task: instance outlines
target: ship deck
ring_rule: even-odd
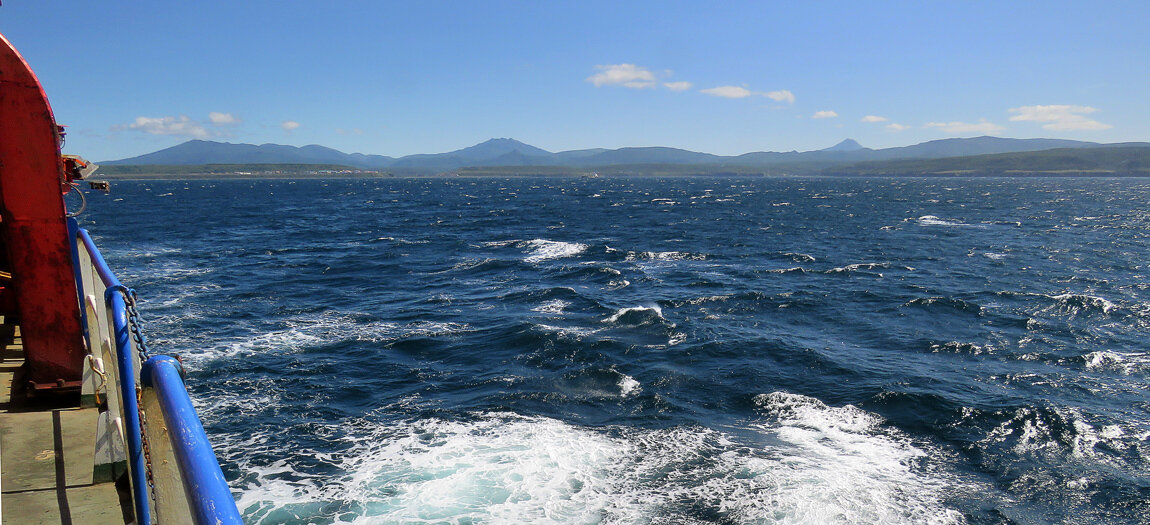
[[[0,317],[0,520],[4,524],[124,523],[131,520],[131,503],[126,491],[119,490],[114,482],[94,483],[94,460],[98,407],[81,408],[79,394],[33,399],[26,397],[22,379],[24,356],[19,326]]]

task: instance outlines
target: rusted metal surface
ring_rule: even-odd
[[[38,389],[73,388],[80,383],[85,356],[70,243],[62,195],[66,186],[58,143],[59,132],[45,94],[31,69],[6,38],[0,35],[0,238],[7,254],[11,283],[24,336],[28,380]]]

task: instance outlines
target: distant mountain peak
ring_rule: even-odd
[[[548,156],[552,153],[510,138],[493,138],[479,144],[451,152],[451,154],[468,159],[490,159],[517,152],[527,156]]]
[[[821,150],[822,151],[856,151],[865,149],[863,146],[853,139],[848,138],[831,147]]]

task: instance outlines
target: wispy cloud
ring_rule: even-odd
[[[656,77],[650,70],[633,64],[616,64],[612,65],[595,65],[599,72],[586,78],[585,81],[589,82],[597,87],[608,86],[621,86],[634,89],[644,89],[657,87]]]
[[[241,123],[243,121],[230,113],[214,112],[209,112],[209,120],[211,124],[219,126],[234,125]]]
[[[764,96],[765,96],[777,102],[785,102],[793,104],[795,101],[795,96],[788,90],[778,90],[765,93]]]
[[[903,131],[911,128],[911,126],[901,124],[897,123],[890,123],[884,127],[889,131],[896,132]]]
[[[690,82],[686,81],[678,81],[674,82],[668,82],[663,84],[663,86],[672,91],[683,91],[688,90],[694,85]]]
[[[884,122],[888,120],[887,118],[879,116],[873,115],[868,115],[859,120],[860,122],[869,123],[875,123]]]
[[[1003,130],[1006,128],[983,119],[976,123],[969,123],[956,121],[952,122],[932,122],[928,123],[923,127],[938,129],[947,133],[954,134],[979,133],[995,133]]]
[[[1063,131],[1074,130],[1104,130],[1114,127],[1083,116],[1097,111],[1095,107],[1072,105],[1035,105],[1008,109],[1010,113],[1017,113],[1008,120],[1013,121],[1030,121],[1044,123],[1043,128],[1049,130]]]
[[[341,135],[361,135],[365,132],[359,128],[345,129],[341,128],[337,128],[336,132]]]
[[[839,116],[835,111],[827,110],[821,110],[823,111],[818,111],[813,114],[811,118],[818,119],[835,118]]]
[[[193,120],[185,115],[177,117],[170,116],[162,117],[136,117],[132,123],[112,126],[112,131],[131,130],[156,135],[164,135],[179,136],[203,139],[210,137],[210,133],[201,122]]]
[[[281,128],[287,132],[291,132],[299,128],[302,125],[298,122],[288,120],[290,121],[285,121],[281,123]]]
[[[743,87],[737,86],[721,86],[717,87],[700,90],[701,93],[719,97],[735,99],[744,98],[754,95],[755,93]]]

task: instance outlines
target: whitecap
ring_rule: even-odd
[[[783,255],[790,258],[794,262],[815,262],[816,258],[808,254],[791,252],[783,253]]]
[[[644,260],[663,261],[696,260],[705,260],[707,256],[700,254],[694,254],[686,252],[676,251],[667,251],[659,252],[653,251],[635,252],[629,251],[626,255],[626,261]]]
[[[590,247],[587,244],[556,241],[541,239],[535,239],[518,244],[520,247],[529,249],[531,254],[524,259],[527,263],[535,263],[547,260],[569,257],[577,255],[585,251]]]
[[[651,306],[629,307],[619,309],[603,321],[605,323],[616,323],[621,321],[631,324],[641,324],[653,317],[659,320],[665,321],[662,310],[657,304]],[[629,322],[634,321],[634,323]]]
[[[559,299],[555,299],[546,302],[532,309],[535,312],[549,314],[560,314],[564,313],[564,309],[570,305],[570,302]]]
[[[1055,295],[1046,295],[1057,302],[1055,306],[1059,311],[1075,316],[1081,313],[1095,311],[1108,315],[1114,311],[1117,307],[1114,303],[1101,297],[1084,294],[1078,294],[1067,293]]]
[[[684,304],[691,305],[696,305],[713,302],[724,302],[733,298],[733,295],[714,295],[712,296],[704,296],[692,298],[685,301]]]
[[[955,219],[944,219],[931,215],[927,215],[917,218],[918,225],[925,226],[959,227],[984,227],[981,225],[973,225],[965,223]]]
[[[1121,353],[1103,350],[1091,352],[1083,356],[1086,368],[1097,371],[1112,371],[1127,375],[1142,373],[1150,369],[1150,355],[1144,352]]]
[[[597,333],[602,329],[595,329],[584,327],[571,326],[563,327],[544,324],[535,324],[538,329],[555,334],[561,337],[578,340],[581,340]]]
[[[940,344],[936,343],[930,345],[931,351],[935,353],[951,353],[977,355],[994,353],[996,350],[993,345],[981,345],[976,343],[952,341]]]
[[[616,280],[612,280],[608,282],[608,288],[613,290],[625,288],[631,284],[629,280],[623,279],[618,279]]]
[[[836,273],[846,273],[863,270],[896,269],[900,269],[908,271],[914,271],[915,268],[907,266],[896,266],[886,262],[882,262],[878,263],[859,263],[851,264],[841,267],[836,267],[824,272],[829,274]]]
[[[638,394],[642,390],[639,382],[629,375],[621,374],[621,377],[618,383],[620,390],[620,395],[624,397]]]
[[[1128,432],[1120,424],[1096,424],[1088,420],[1078,408],[1054,407],[1039,409],[1025,407],[1017,410],[1013,416],[988,433],[978,444],[983,447],[993,444],[1008,445],[1015,454],[1023,455],[1058,453],[1102,463],[1110,463],[1116,456],[1121,457],[1125,452],[1140,449],[1142,438],[1133,428]]]

